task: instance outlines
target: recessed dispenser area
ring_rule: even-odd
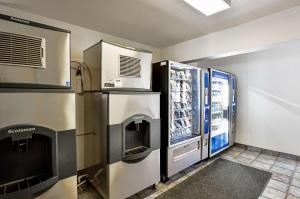
[[[127,162],[136,161],[140,160],[146,157],[151,151],[150,138],[151,140],[150,133],[150,123],[149,119],[147,120],[147,116],[143,115],[139,115],[141,116],[134,116],[125,122],[125,128],[123,132],[125,137],[124,142],[123,157],[123,161]]]
[[[13,128],[8,127],[0,132],[0,196],[19,197],[23,197],[27,195],[33,195],[37,192],[45,189],[45,183],[51,185],[52,183],[57,181],[57,176],[56,141],[56,132],[46,128],[38,127],[18,126]]]

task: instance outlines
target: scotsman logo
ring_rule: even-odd
[[[8,130],[8,134],[15,134],[27,132],[31,132],[36,130],[36,128],[32,127],[33,128],[29,128],[15,129],[10,129]]]

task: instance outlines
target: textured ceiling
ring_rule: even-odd
[[[300,5],[300,0],[232,0],[232,8],[208,17],[197,11],[188,5],[182,0],[0,0],[0,4],[8,6],[66,22],[95,30],[156,47],[164,47],[210,33],[234,26],[293,7]]]

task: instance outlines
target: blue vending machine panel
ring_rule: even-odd
[[[212,156],[223,150],[229,146],[229,141],[230,113],[229,109],[230,105],[230,74],[228,73],[211,69],[211,94],[210,92],[211,98],[211,119],[210,126],[211,130],[210,135],[211,133],[210,146],[210,156]]]
[[[211,154],[213,154],[219,151],[228,146],[229,146],[229,141],[228,134],[226,133],[222,134],[221,134],[211,138],[212,141]]]
[[[205,135],[209,134],[209,130],[210,124],[209,126],[210,116],[210,110],[209,105],[210,107],[209,98],[209,73],[207,72],[205,72],[204,77],[204,133]]]
[[[210,124],[210,103],[209,90],[210,78],[209,73],[208,71],[204,71],[203,74],[203,90],[204,88],[203,95],[203,111],[202,109],[203,116],[202,120],[203,122],[202,126],[203,130],[203,134],[202,151],[202,159],[205,159],[209,157],[209,142]]]

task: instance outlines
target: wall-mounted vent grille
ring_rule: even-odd
[[[44,68],[45,66],[44,56],[45,50],[44,52],[45,44],[45,39],[41,38],[11,33],[3,32],[0,31],[0,64],[9,65],[23,66],[34,67],[39,67]]]
[[[141,75],[141,60],[137,58],[126,56],[120,55],[120,76],[127,77],[140,77]]]

